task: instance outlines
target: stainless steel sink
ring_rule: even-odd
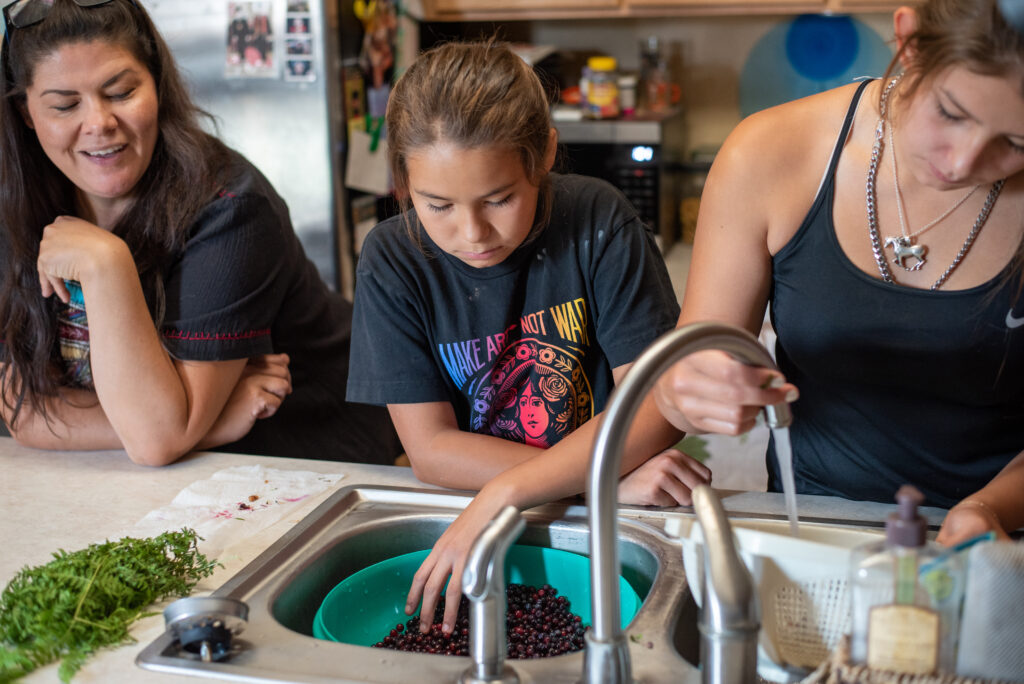
[[[220,662],[205,662],[181,648],[170,634],[164,634],[140,652],[136,663],[147,669],[252,682],[455,682],[470,664],[469,658],[407,653],[325,641],[312,637],[312,623],[317,608],[330,589],[353,572],[399,554],[429,548],[470,500],[469,495],[408,488],[348,486],[337,492],[212,595],[244,601],[249,607],[248,625],[234,641],[230,657]],[[696,608],[688,590],[678,543],[661,532],[664,517],[640,509],[622,511],[618,544],[623,574],[644,601],[626,630],[635,681],[698,683],[701,676],[696,666],[699,637],[696,630]],[[523,513],[528,525],[517,543],[571,551],[588,556],[589,537],[585,506],[550,504]],[[543,659],[508,661],[522,682],[579,682],[583,667],[582,652]]]

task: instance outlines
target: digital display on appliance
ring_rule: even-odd
[[[632,147],[630,155],[633,161],[640,163],[653,161],[654,155],[653,147],[645,145],[638,145],[633,147]]]

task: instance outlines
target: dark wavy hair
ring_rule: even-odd
[[[526,241],[532,240],[549,221],[551,202],[551,189],[545,162],[551,124],[548,96],[538,76],[528,64],[503,44],[492,40],[484,42],[454,42],[442,44],[423,52],[397,81],[389,97],[386,114],[388,153],[395,195],[407,220],[406,225],[414,239],[419,235],[408,220],[410,205],[407,158],[417,150],[445,140],[465,149],[496,146],[509,148],[518,152],[528,179],[539,188],[537,219]]]
[[[133,190],[134,200],[111,231],[126,242],[134,258],[152,316],[158,328],[164,312],[164,280],[169,259],[182,248],[198,211],[216,194],[218,173],[227,162],[228,148],[202,128],[201,121],[213,119],[194,104],[169,49],[143,8],[131,0],[118,0],[84,9],[71,0],[56,0],[43,21],[23,28],[12,28],[0,46],[3,76],[0,104],[0,239],[5,241],[0,276],[0,338],[4,343],[0,389],[13,424],[25,403],[49,422],[48,403],[66,382],[57,343],[55,298],[42,299],[36,265],[43,228],[60,215],[76,215],[76,187],[48,158],[22,115],[36,66],[55,51],[70,44],[100,41],[124,48],[149,70],[156,84],[159,132],[151,163]]]

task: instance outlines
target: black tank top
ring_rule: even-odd
[[[800,389],[800,399],[793,404],[794,422],[790,429],[797,489],[800,493],[835,495],[852,499],[891,502],[900,485],[911,482],[924,492],[927,505],[948,507],[987,484],[1024,446],[1024,300],[1013,306],[1015,288],[1008,269],[984,285],[960,291],[930,291],[889,284],[865,274],[847,258],[838,241],[833,221],[834,176],[865,82],[856,92],[836,144],[824,182],[797,233],[773,259],[771,319],[778,336],[776,355],[781,371]],[[769,490],[782,490],[773,443],[768,452]],[[869,240],[865,209],[864,240]]]

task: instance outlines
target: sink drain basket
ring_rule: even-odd
[[[759,673],[768,680],[785,681],[790,675],[788,668],[814,668],[824,661],[851,629],[851,619],[848,580],[851,549],[860,544],[879,539],[878,532],[801,525],[799,539],[779,532],[786,524],[731,520],[737,550],[754,578],[761,606],[761,631],[759,637]],[[685,523],[670,520],[666,525],[666,532],[679,537],[682,544],[684,567],[693,597],[700,606],[703,556],[703,537],[699,523],[694,520],[687,531],[681,528]]]
[[[414,574],[430,551],[423,550],[394,557],[363,569],[344,579],[328,593],[314,617],[313,634],[316,638],[364,646],[373,646],[398,624],[403,624],[410,618],[404,611],[406,598]],[[572,612],[581,616],[583,624],[591,624],[590,597],[590,559],[568,551],[514,544],[509,550],[505,563],[506,586],[511,583],[539,586],[549,584],[569,600]],[[626,628],[638,611],[643,601],[626,579],[620,576],[619,581],[622,628]]]

